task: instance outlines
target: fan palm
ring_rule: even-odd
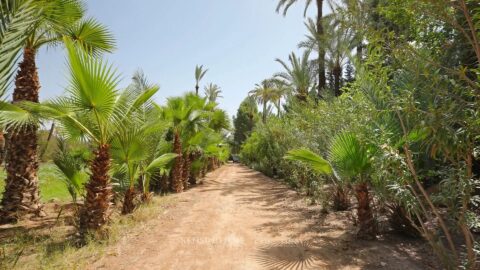
[[[312,152],[306,149],[292,150],[284,157],[287,159],[303,162],[319,173],[331,176],[334,172],[335,177],[339,177],[345,181],[350,181],[355,184],[355,191],[358,204],[357,208],[359,227],[358,235],[360,238],[371,239],[375,237],[376,233],[376,225],[370,205],[370,199],[368,185],[368,173],[371,166],[370,157],[370,153],[352,133],[342,133],[335,137],[330,147],[329,157],[329,161],[326,160]]]
[[[92,19],[84,19],[85,8],[82,2],[75,0],[40,0],[31,2],[39,14],[32,29],[23,44],[23,58],[19,64],[19,69],[15,79],[15,87],[13,93],[13,104],[23,101],[38,102],[40,86],[36,66],[36,55],[39,49],[45,46],[52,46],[62,43],[65,37],[75,41],[76,45],[88,52],[94,54],[104,51],[111,51],[113,47],[113,39],[104,26]],[[15,220],[17,216],[29,213],[41,214],[41,207],[39,200],[38,180],[37,133],[38,126],[30,125],[21,129],[9,130],[8,137],[6,164],[6,187],[1,204],[3,209],[2,214],[4,220]]]
[[[309,62],[309,57],[310,53],[307,49],[303,54],[301,58],[297,58],[294,52],[289,57],[290,66],[286,63],[280,59],[276,59],[283,67],[286,71],[275,74],[275,77],[284,80],[285,84],[293,89],[298,99],[302,101],[306,101],[308,96],[309,90],[314,81],[313,76],[313,70]]]
[[[0,1],[0,14],[1,18],[0,31],[0,97],[3,97],[10,84],[14,69],[13,67],[17,60],[24,42],[30,33],[38,16],[38,10],[34,8],[34,7],[30,1]],[[2,128],[0,126],[0,165],[3,163],[4,155],[5,140]]]
[[[357,208],[359,227],[358,235],[360,238],[371,239],[375,238],[376,232],[376,226],[372,211],[370,204],[370,200],[368,180],[368,173],[371,167],[370,156],[371,155],[366,147],[358,140],[354,134],[350,133],[343,133],[335,137],[330,148],[329,158],[331,161],[335,169],[341,177],[351,181],[355,184],[355,192],[358,203]]]
[[[111,156],[110,151],[112,140],[118,136],[120,130],[129,124],[133,114],[138,112],[143,105],[155,94],[158,88],[151,89],[140,94],[127,91],[122,93],[117,90],[118,82],[118,77],[112,67],[105,62],[75,47],[72,41],[65,39],[68,54],[70,77],[70,84],[66,91],[68,95],[43,104],[28,102],[18,103],[18,106],[2,103],[2,112],[0,119],[4,125],[12,126],[15,130],[30,126],[37,117],[55,120],[59,125],[59,132],[68,138],[82,140],[88,142],[94,150],[93,159],[90,164],[90,178],[85,187],[86,193],[84,204],[80,211],[79,229],[81,235],[85,236],[87,232],[101,232],[109,218],[112,193],[109,171],[111,166]]]
[[[320,97],[322,89],[324,89],[326,85],[325,66],[325,52],[321,47],[319,51],[318,64],[318,94]],[[323,4],[324,0],[316,0],[317,14],[316,27],[318,36],[321,37],[324,35],[323,25],[322,20],[323,22]],[[300,0],[279,0],[277,7],[277,13],[283,8],[283,13],[285,16],[288,10],[291,6]],[[308,9],[311,5],[313,1],[311,0],[305,0],[305,8],[304,15],[305,17]]]
[[[208,69],[203,70],[203,65],[199,66],[197,65],[195,69],[195,77],[196,83],[195,88],[196,94],[198,97],[200,87],[199,86],[200,81],[202,80],[206,73],[207,73]]]
[[[271,80],[265,80],[260,83],[261,84],[256,84],[256,85],[255,89],[249,92],[249,93],[257,102],[263,106],[262,117],[263,124],[264,123],[266,123],[267,117],[269,111],[267,106],[269,102],[271,102],[274,98],[274,94],[275,92],[273,84]]]
[[[216,102],[218,98],[224,98],[221,95],[222,92],[220,87],[218,85],[210,83],[208,86],[206,86],[204,90],[205,96],[209,102]]]
[[[177,154],[172,172],[172,189],[178,193],[184,190],[184,158],[188,163],[188,159],[183,155],[182,138],[188,132],[193,132],[196,130],[198,121],[202,118],[202,112],[196,109],[203,106],[202,105],[205,101],[196,95],[188,94],[184,97],[179,97],[169,98],[162,112],[163,118],[171,124],[173,133],[173,152]]]

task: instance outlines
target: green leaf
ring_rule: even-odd
[[[332,168],[329,162],[324,159],[318,155],[309,150],[305,149],[296,149],[288,152],[284,158],[288,160],[298,161],[304,163],[310,167],[317,172],[322,174],[331,175],[333,172]]]
[[[166,153],[168,154],[163,154],[163,155],[159,157],[154,160],[147,166],[146,171],[150,172],[153,170],[157,169],[161,169],[168,165],[170,162],[178,156],[178,154],[172,153]]]

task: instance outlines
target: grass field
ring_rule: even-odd
[[[47,202],[53,199],[56,199],[62,201],[67,201],[71,199],[70,195],[64,182],[55,176],[55,165],[52,163],[42,163],[39,170],[40,192],[42,202]],[[3,168],[0,171],[0,198],[3,196],[6,174]]]

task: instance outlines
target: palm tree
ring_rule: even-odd
[[[0,27],[0,97],[3,97],[10,84],[14,71],[14,66],[25,40],[29,35],[38,16],[38,11],[29,1],[1,1],[0,6],[1,22]],[[0,128],[0,165],[3,164],[5,149],[5,139],[2,126]]]
[[[276,59],[283,67],[286,71],[275,74],[275,77],[283,80],[285,84],[293,89],[296,94],[297,98],[302,101],[306,101],[308,96],[309,90],[313,83],[313,71],[311,66],[309,63],[309,59],[310,51],[306,50],[303,54],[301,58],[296,57],[295,53],[291,53],[289,57],[289,61],[291,66],[289,66],[283,61],[279,59]]]
[[[370,155],[366,147],[361,144],[354,134],[350,133],[342,133],[335,137],[330,147],[329,158],[329,162],[311,151],[303,149],[290,151],[285,158],[292,160],[304,162],[317,172],[327,175],[332,175],[335,170],[334,178],[338,177],[343,178],[342,181],[351,181],[355,186],[356,197],[358,202],[357,209],[359,228],[357,235],[359,238],[370,239],[374,239],[376,235],[376,226],[371,207],[370,202],[368,175],[371,166]]]
[[[64,37],[75,41],[75,44],[92,54],[97,54],[103,51],[112,51],[114,40],[105,28],[93,19],[83,19],[85,11],[82,2],[74,0],[57,0],[51,1],[41,0],[29,2],[35,3],[34,7],[38,10],[39,16],[31,32],[27,37],[23,45],[23,58],[19,64],[19,69],[15,79],[15,87],[13,93],[13,103],[28,101],[38,103],[40,86],[36,66],[36,54],[40,48],[59,44],[66,40]],[[39,198],[38,180],[37,133],[38,126],[34,125],[22,127],[22,129],[8,130],[8,138],[6,164],[6,170],[7,174],[5,191],[1,202],[2,210],[2,219],[6,221],[15,221],[19,216],[30,213],[38,215],[42,213]]]
[[[200,98],[195,94],[188,94],[184,97],[175,97],[167,99],[167,103],[163,108],[161,117],[170,123],[173,134],[173,152],[177,154],[172,171],[172,190],[178,193],[183,192],[185,184],[183,177],[185,173],[183,169],[186,157],[183,155],[182,138],[186,136],[185,134],[195,130],[198,122],[203,116],[201,112],[196,109],[200,107],[204,104],[204,99]]]
[[[323,48],[319,48],[318,67],[318,95],[321,96],[321,91],[325,88],[326,84],[325,65],[325,51]],[[317,34],[320,38],[324,35],[323,26],[323,4],[324,0],[316,0],[317,12],[317,18],[316,23]],[[283,8],[283,12],[284,16],[285,16],[289,8],[294,4],[298,2],[298,0],[279,0],[277,7],[277,13]],[[305,0],[305,7],[304,16],[306,16],[306,13],[313,1],[311,0]]]
[[[218,98],[224,98],[221,95],[222,92],[220,87],[218,85],[210,83],[209,85],[204,88],[205,97],[206,97],[209,102],[216,102]]]
[[[272,102],[275,106],[277,110],[277,116],[280,117],[281,113],[281,104],[282,100],[287,94],[290,90],[290,89],[283,81],[274,79],[273,81],[274,87],[274,92],[272,98]]]
[[[271,80],[263,80],[260,84],[256,84],[256,85],[255,89],[249,92],[249,93],[257,102],[263,106],[262,117],[262,122],[265,124],[267,120],[267,116],[269,111],[267,106],[269,102],[273,101],[274,95],[274,91],[273,84]]]
[[[80,234],[83,238],[89,232],[102,232],[105,225],[109,220],[112,191],[110,180],[111,155],[110,151],[112,140],[118,136],[120,130],[129,125],[133,114],[138,112],[141,108],[157,92],[157,87],[139,94],[128,91],[121,93],[117,90],[118,78],[113,68],[103,60],[94,57],[90,54],[75,47],[73,42],[65,39],[68,54],[70,77],[70,84],[67,90],[68,95],[43,104],[32,102],[17,103],[18,106],[2,103],[2,113],[0,119],[4,125],[11,126],[15,130],[30,126],[36,118],[52,119],[57,122],[61,133],[68,138],[87,141],[93,150],[93,158],[90,163],[90,177],[88,182],[85,186],[86,196],[79,214],[79,228]]]
[[[195,69],[195,77],[196,83],[195,88],[196,94],[198,97],[200,87],[199,86],[200,81],[202,80],[206,73],[207,73],[208,69],[203,70],[203,65],[199,66],[197,65]]]
[[[325,49],[327,58],[326,60],[333,77],[333,89],[335,96],[340,96],[341,80],[343,72],[343,67],[346,63],[346,61],[350,55],[351,50],[353,49],[352,44],[354,44],[354,39],[353,32],[349,29],[344,27],[338,22],[336,16],[331,15],[324,17],[324,35],[319,37],[316,30],[316,26],[313,20],[309,19],[307,23],[305,24],[309,32],[307,39],[299,44],[299,48],[305,48],[309,50],[314,50],[318,51],[321,47]]]

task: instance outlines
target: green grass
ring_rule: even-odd
[[[70,201],[71,197],[67,189],[66,184],[55,176],[55,165],[52,163],[42,163],[39,170],[40,192],[41,199],[43,202],[47,202],[53,199],[56,199],[62,201]],[[0,198],[2,197],[4,189],[5,183],[6,174],[3,168],[0,171]]]

